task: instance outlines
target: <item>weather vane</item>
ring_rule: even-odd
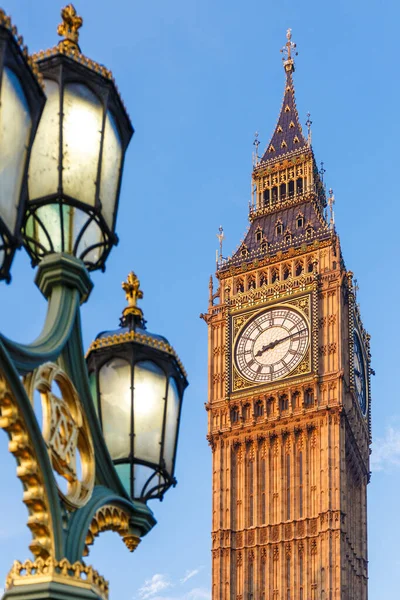
[[[311,145],[311,129],[312,121],[310,120],[311,114],[309,111],[307,114],[307,119],[306,124],[308,132],[308,144]]]
[[[259,139],[258,138],[259,134],[256,130],[255,134],[255,138],[253,144],[255,146],[255,150],[253,154],[253,166],[255,166],[257,165],[259,161],[258,150],[260,143]]]
[[[286,65],[294,66],[294,61],[292,57],[292,53],[297,47],[295,43],[291,41],[292,39],[292,31],[289,27],[286,34],[287,41],[281,50],[284,55],[282,59],[286,68]],[[297,51],[293,53],[295,56],[299,55]]]
[[[329,195],[328,202],[330,213],[330,228],[333,229],[335,221],[334,216],[334,212],[333,207],[335,203],[335,200],[332,187],[329,190]]]
[[[78,39],[79,41],[79,29],[82,27],[83,21],[82,17],[78,16],[75,8],[73,4],[69,4],[61,10],[62,23],[58,25],[57,31],[58,35],[65,37],[58,44],[71,49],[76,49],[79,51]]]
[[[223,239],[224,241],[225,237],[222,225],[219,228],[218,232],[216,235],[219,241],[219,255],[217,249],[217,264],[222,257]]]
[[[358,281],[357,279],[354,279],[354,287],[353,285],[354,292],[354,298],[357,303],[357,294],[359,290]]]
[[[321,161],[321,164],[319,172],[321,178],[321,182],[324,183],[324,175],[326,171],[326,169],[324,167],[324,163],[325,162]]]

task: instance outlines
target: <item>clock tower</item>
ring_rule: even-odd
[[[202,316],[209,327],[208,439],[212,450],[212,600],[367,600],[367,508],[366,489],[369,478],[370,420],[370,360],[369,337],[362,324],[352,272],[346,269],[334,223],[332,190],[326,198],[322,169],[319,173],[312,150],[309,118],[307,138],[303,135],[294,98],[294,46],[288,29],[284,60],[285,84],[282,105],[276,128],[261,159],[256,151],[252,179],[253,197],[249,214],[249,227],[244,240],[231,258],[218,257],[216,291],[210,279],[208,312]]]

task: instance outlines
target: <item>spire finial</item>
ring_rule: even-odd
[[[224,231],[222,225],[221,225],[218,230],[218,232],[216,235],[219,241],[219,255],[217,250],[217,263],[222,259],[222,255],[223,241],[225,238]]]
[[[326,171],[326,169],[324,167],[324,163],[325,162],[321,161],[319,173],[321,178],[321,182],[324,183],[324,175]]]
[[[333,207],[335,203],[335,200],[332,187],[329,190],[329,195],[328,202],[330,213],[330,229],[333,229],[334,227],[335,222],[334,213]]]
[[[259,160],[258,150],[260,143],[259,139],[258,138],[259,134],[256,130],[255,134],[255,138],[253,142],[254,147],[255,145],[255,150],[253,153],[253,166],[255,166],[258,164]]]
[[[133,323],[143,322],[143,312],[137,305],[137,301],[143,298],[143,293],[140,287],[140,282],[135,273],[132,271],[128,274],[126,282],[122,282],[122,288],[125,292],[128,303],[128,306],[124,309],[121,320],[121,324],[125,326],[129,325],[129,321],[128,317],[132,317]]]
[[[310,147],[311,145],[312,136],[311,129],[312,121],[310,120],[311,114],[309,111],[307,114],[307,119],[306,123],[308,134],[308,143]]]
[[[293,55],[292,57],[292,53],[296,48],[296,44],[292,40],[292,31],[289,27],[286,34],[287,41],[281,50],[284,55],[282,58],[284,66],[286,72],[294,72],[295,69]],[[295,56],[299,55],[296,50],[293,54]]]
[[[78,16],[75,8],[73,4],[69,4],[61,10],[62,23],[58,25],[57,31],[58,35],[65,37],[59,43],[59,45],[69,49],[76,49],[79,51],[78,39],[79,41],[79,29],[82,27],[83,21],[82,17]]]

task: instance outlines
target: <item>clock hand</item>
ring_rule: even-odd
[[[308,330],[305,328],[301,330],[283,338],[274,341],[262,347],[255,355],[256,357],[260,356],[266,351],[270,349],[272,349],[277,345],[287,340],[296,335],[298,335],[302,332]]]

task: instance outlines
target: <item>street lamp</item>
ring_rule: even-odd
[[[29,57],[21,37],[17,37],[17,32],[9,17],[0,8],[0,206],[0,278],[10,282],[10,268],[16,250],[21,244],[20,227],[26,204],[27,189],[26,185],[28,160],[38,123],[45,101],[45,96],[41,86],[37,67]]]
[[[80,305],[87,300],[93,286],[88,271],[104,267],[109,250],[116,242],[115,225],[124,154],[133,130],[109,71],[80,54],[77,33],[82,21],[71,4],[61,11],[63,20],[58,32],[66,37],[58,47],[35,56],[44,79],[47,101],[33,146],[29,168],[29,200],[17,209],[12,203],[24,187],[30,143],[35,129],[42,96],[33,97],[36,83],[11,35],[11,25],[0,10],[0,101],[0,184],[12,198],[0,197],[0,232],[8,247],[0,252],[5,277],[18,233],[17,224],[23,214],[22,231],[25,245],[34,263],[39,263],[35,282],[49,303],[42,334],[31,344],[19,344],[0,334],[0,426],[9,436],[9,450],[17,460],[17,474],[23,486],[23,500],[29,513],[27,524],[33,536],[29,547],[34,558],[15,562],[7,578],[3,600],[72,600],[108,600],[108,582],[83,560],[98,534],[110,530],[117,532],[131,552],[156,523],[145,500],[161,496],[174,482],[176,444],[183,391],[187,384],[182,365],[164,338],[148,334],[135,299],[141,295],[138,281],[130,278],[125,288],[131,301],[123,316],[121,333],[131,337],[131,344],[107,346],[107,337],[99,336],[89,354],[89,364],[95,364],[100,399],[94,405],[82,343]],[[15,139],[10,138],[6,116],[13,111]],[[119,417],[130,409],[131,426],[128,433]],[[36,418],[35,407],[39,399],[42,407],[42,423]],[[9,142],[8,155],[2,140]],[[14,165],[7,165],[10,153]],[[134,376],[134,389],[128,386]]]
[[[174,472],[177,442],[183,394],[187,385],[186,374],[175,352],[165,338],[147,331],[142,311],[137,305],[137,300],[143,297],[138,278],[132,271],[123,286],[128,302],[120,321],[121,329],[100,333],[89,348],[87,360],[92,393],[105,440],[117,471],[127,491],[132,498],[143,501],[155,498],[162,499],[165,492],[176,483]]]
[[[116,217],[123,164],[125,152],[133,133],[133,128],[109,70],[82,55],[78,43],[78,31],[82,23],[73,6],[69,5],[62,11],[63,21],[57,32],[64,37],[57,47],[34,56],[44,80],[47,101],[33,146],[29,169],[29,201],[23,227],[26,247],[35,265],[46,255],[55,252],[65,252],[80,258],[89,270],[104,269],[106,259],[112,247],[118,240],[115,231]]]

